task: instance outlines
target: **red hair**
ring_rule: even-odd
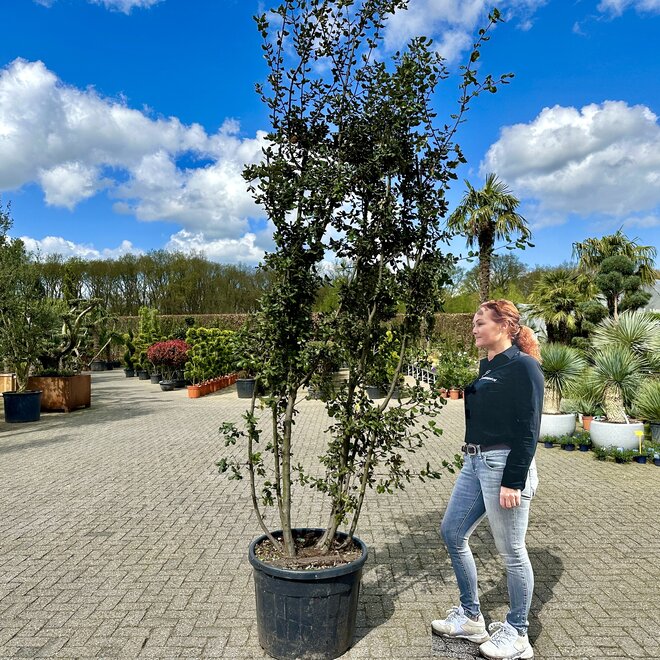
[[[540,361],[540,351],[538,342],[533,331],[527,326],[520,324],[520,314],[517,308],[511,301],[504,299],[490,300],[481,304],[479,310],[489,310],[493,320],[499,324],[503,324],[507,326],[508,334],[512,341],[521,351],[530,355]]]

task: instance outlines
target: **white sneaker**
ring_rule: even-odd
[[[486,630],[484,616],[480,614],[477,622],[465,615],[462,605],[447,610],[448,617],[443,620],[433,620],[431,624],[433,634],[449,637],[465,639],[473,642],[480,643],[484,642],[490,638]]]
[[[507,622],[495,622],[489,625],[489,631],[497,629],[497,631],[491,636],[489,641],[484,642],[479,649],[482,656],[491,660],[515,660],[520,659],[527,660],[533,658],[534,653],[528,639],[528,635],[520,635],[518,631]]]

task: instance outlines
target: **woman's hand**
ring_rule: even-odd
[[[521,489],[512,489],[507,487],[501,486],[500,493],[500,506],[503,508],[513,508],[519,506],[521,502]]]

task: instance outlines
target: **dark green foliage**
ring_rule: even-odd
[[[291,500],[293,482],[314,488],[329,497],[328,527],[318,546],[327,551],[339,526],[347,523],[349,537],[354,533],[367,489],[390,493],[415,477],[430,478],[441,474],[430,466],[417,476],[405,464],[405,454],[416,450],[426,438],[442,433],[431,418],[439,411],[438,399],[419,386],[412,388],[405,403],[396,405],[391,398],[399,379],[406,349],[431,326],[455,259],[438,251],[448,236],[441,225],[447,212],[445,192],[464,156],[452,138],[471,100],[483,90],[494,91],[501,81],[488,76],[479,81],[471,67],[463,67],[461,93],[453,123],[439,127],[431,102],[438,84],[448,73],[428,39],[415,39],[390,62],[380,62],[376,57],[386,16],[407,4],[402,0],[376,0],[363,4],[348,0],[286,0],[268,14],[256,18],[269,71],[267,84],[257,88],[270,116],[271,127],[262,162],[247,167],[244,174],[257,203],[264,207],[274,227],[275,250],[263,259],[270,286],[248,331],[248,355],[256,355],[257,380],[266,391],[262,401],[270,416],[271,437],[263,452],[254,451],[261,433],[254,400],[242,431],[225,423],[220,429],[229,445],[240,436],[247,440],[247,463],[258,520],[276,548],[281,546],[264,524],[258,501],[277,504],[285,554],[293,555]],[[326,473],[321,477],[292,462],[298,394],[318,373],[330,380],[329,365],[345,364],[348,381],[329,390],[325,402],[330,421],[326,451],[320,458]],[[318,268],[329,250],[347,267],[334,288],[335,301],[328,312],[315,316],[313,312],[325,281]],[[363,388],[384,354],[389,378],[387,396],[377,404],[367,398]],[[469,61],[475,62],[487,32],[483,30]],[[220,471],[228,471],[241,466],[220,460]],[[489,28],[499,19],[493,14]]]

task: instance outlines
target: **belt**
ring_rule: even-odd
[[[495,450],[506,450],[510,449],[510,446],[505,444],[496,444],[492,445],[484,446],[477,444],[468,443],[463,445],[461,449],[465,454],[470,455],[474,455],[485,452]]]

